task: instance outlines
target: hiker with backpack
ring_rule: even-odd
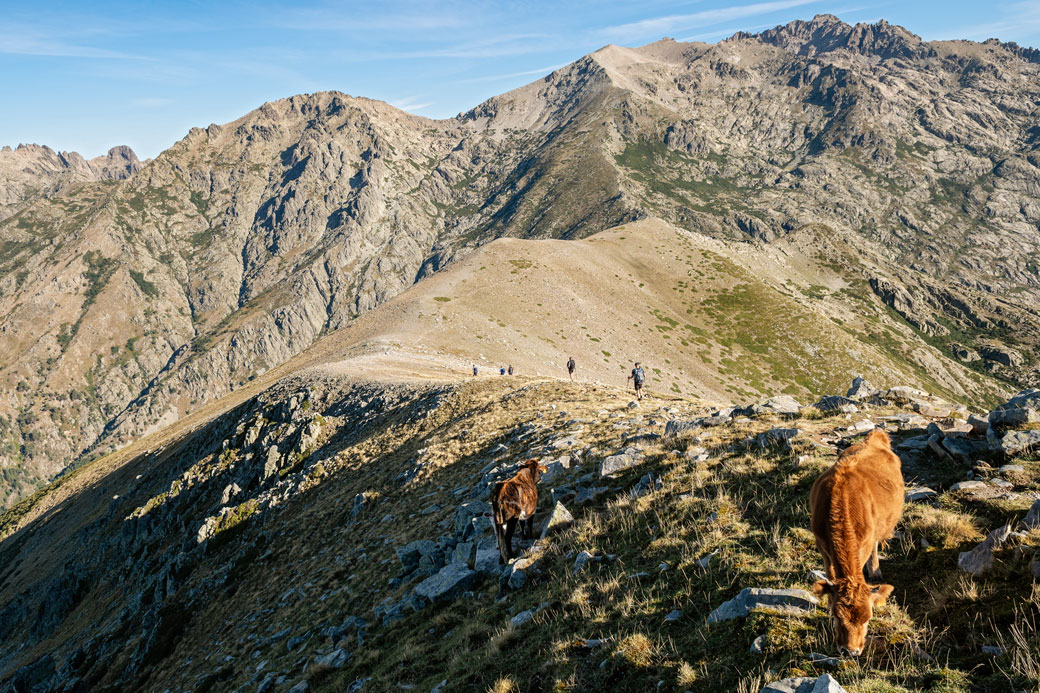
[[[645,380],[645,374],[640,362],[635,362],[633,369],[627,380],[633,381],[635,393],[637,400],[642,400],[642,395],[643,387]]]
[[[575,361],[573,357],[569,357],[566,365],[570,380],[573,382],[574,378],[574,373],[576,365]]]

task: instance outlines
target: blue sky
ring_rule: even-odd
[[[608,43],[640,45],[665,37],[714,42],[739,30],[756,31],[827,11],[850,23],[886,19],[929,39],[996,37],[1040,48],[1040,1],[968,1],[694,0],[686,2],[586,0],[574,2],[527,0],[488,2],[411,2],[391,0],[360,2],[109,2],[0,2],[0,82],[5,96],[0,111],[0,145],[33,142],[94,157],[117,144],[130,144],[142,157],[152,157],[182,137],[191,127],[231,121],[267,101],[299,93],[332,89],[383,100],[430,118],[450,117],[490,97],[533,80]]]

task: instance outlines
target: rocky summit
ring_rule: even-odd
[[[1040,672],[1031,580],[1040,573],[1040,269],[1039,51],[997,41],[926,41],[886,21],[852,26],[826,15],[710,44],[662,40],[636,49],[609,45],[525,86],[442,121],[333,91],[299,95],[268,103],[230,123],[197,128],[149,162],[122,146],[95,160],[33,144],[0,149],[0,507],[0,687],[20,691],[141,690],[777,690],[1026,690]],[[871,621],[871,640],[858,661],[837,657],[825,608],[810,592],[822,566],[808,527],[808,489],[839,453],[878,426],[888,431],[902,463],[907,508],[881,563],[895,594]],[[500,565],[489,490],[533,456],[545,464],[533,537],[516,538],[517,559]],[[622,386],[637,360],[647,376],[643,400]]]

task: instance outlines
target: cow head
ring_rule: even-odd
[[[525,463],[524,467],[530,470],[532,477],[536,483],[540,481],[541,475],[547,472],[548,468],[537,460],[532,458]]]
[[[861,581],[854,582],[846,579],[840,579],[836,582],[821,580],[814,584],[813,591],[818,597],[828,596],[837,647],[842,653],[857,656],[863,651],[866,639],[868,623],[876,606],[884,602],[894,589],[891,584],[869,585]]]

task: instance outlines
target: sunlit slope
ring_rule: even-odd
[[[418,285],[320,343],[302,359],[340,373],[374,377],[461,377],[476,363],[482,376],[512,364],[521,373],[562,377],[568,356],[576,358],[580,378],[621,385],[636,359],[648,367],[649,389],[726,401],[786,392],[804,399],[841,389],[857,373],[882,383],[913,382],[961,399],[987,398],[995,386],[927,347],[880,303],[843,275],[839,248],[829,247],[811,229],[767,248],[729,243],[682,231],[652,218],[621,226],[578,241],[499,239]]]

